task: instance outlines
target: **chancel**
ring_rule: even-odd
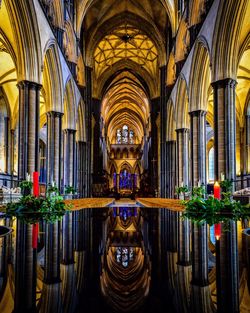
[[[4,0],[0,0],[0,313],[94,313],[99,312],[168,313],[250,313],[250,0]]]

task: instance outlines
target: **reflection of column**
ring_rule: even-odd
[[[46,158],[47,166],[46,165],[47,173],[47,184],[54,181],[60,190],[61,177],[61,161],[62,129],[62,113],[52,111],[47,113],[47,154]]]
[[[60,282],[60,231],[59,222],[55,222],[54,224],[48,223],[46,223],[46,227],[45,248],[45,261],[44,278],[44,282],[47,284],[52,284]]]
[[[33,251],[32,244],[32,225],[29,225],[21,221],[17,220],[16,247],[15,279],[15,285],[14,308],[14,313],[31,312],[36,312],[36,252]]]
[[[75,164],[75,136],[76,130],[70,129],[65,129],[64,132],[64,185],[67,186],[73,186],[74,184]]]
[[[226,179],[231,179],[235,180],[236,174],[236,150],[235,152],[236,124],[235,93],[236,80],[231,79],[226,79],[217,81],[212,84],[214,91],[214,139],[215,161],[215,179],[219,180],[221,172],[225,173]],[[229,226],[229,231],[222,231],[220,239],[216,244],[216,272],[217,294],[217,305],[219,313],[235,313],[239,312],[239,284],[238,263],[237,252],[238,248],[237,239],[237,227],[235,222],[231,222]]]
[[[67,212],[64,216],[62,222],[62,263],[66,265],[75,263],[74,262],[73,251],[73,231],[72,226],[73,228],[72,222],[73,224],[72,217],[72,212]]]
[[[120,173],[117,173],[117,190],[119,193],[120,187]]]
[[[18,83],[19,91],[19,130],[18,141],[19,145],[18,150],[18,177],[20,180],[25,179],[27,173],[33,174],[31,173],[39,170],[39,132],[40,124],[39,120],[40,112],[40,91],[41,85],[31,82],[27,81],[23,81]]]
[[[186,128],[176,129],[177,135],[177,183],[179,187],[182,183],[185,185],[189,185],[189,129]]]

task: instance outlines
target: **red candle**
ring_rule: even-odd
[[[214,227],[214,233],[216,240],[219,240],[221,235],[221,224],[215,224]]]
[[[37,249],[38,238],[39,228],[39,223],[35,223],[37,224],[33,224],[32,231],[32,247],[33,249]]]
[[[220,199],[220,186],[218,182],[215,182],[214,187],[214,198],[219,199]]]
[[[39,173],[37,172],[33,172],[33,195],[36,197],[40,196],[39,195]]]

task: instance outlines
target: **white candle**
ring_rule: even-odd
[[[183,180],[181,183],[181,187],[185,186],[184,185]]]
[[[223,172],[221,172],[221,181],[224,181],[225,180],[225,176]]]

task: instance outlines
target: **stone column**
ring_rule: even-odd
[[[181,218],[181,214],[179,214],[177,221],[177,228],[178,242],[177,249],[177,269],[176,282],[177,286],[175,296],[175,302],[177,307],[180,312],[189,312],[190,300],[190,277],[191,267],[190,244],[190,224],[189,220]],[[189,129],[186,128],[176,129],[177,135],[177,170],[176,174],[177,180],[177,185],[181,186],[182,183],[188,186],[189,184]]]
[[[77,144],[77,178],[78,182],[77,186],[78,186],[79,197],[82,198],[86,196],[86,143],[82,141],[78,141]]]
[[[39,110],[40,106],[40,91],[41,85],[27,81],[23,81],[18,83],[19,91],[19,137],[18,160],[18,179],[20,180],[25,179],[27,173],[32,174],[32,172],[39,170],[39,140],[40,114]],[[37,258],[36,251],[32,247],[32,225],[28,225],[18,220],[17,224],[15,275],[15,299],[14,312],[34,312],[36,305],[36,279],[37,275],[36,270],[36,262]]]
[[[172,140],[174,141],[167,141],[166,144],[166,150],[165,148],[166,154],[165,156],[166,160],[166,197],[170,198],[174,198],[175,189],[176,183],[176,141]]]
[[[4,152],[5,160],[4,171],[7,173],[9,173],[10,168],[9,165],[10,162],[9,157],[9,117],[5,117],[4,120]]]
[[[74,186],[75,178],[74,180],[75,172],[75,136],[76,130],[70,129],[64,129],[64,185],[67,186]]]
[[[221,173],[225,173],[225,178],[231,180],[231,179],[235,180],[236,174],[236,150],[235,152],[236,125],[235,92],[236,81],[232,79],[225,79],[211,83],[214,91],[214,131],[215,167],[215,179],[219,180]],[[237,228],[235,222],[230,222],[229,231],[223,231],[223,224],[220,240],[217,240],[216,245],[216,272],[217,294],[217,307],[219,313],[235,313],[239,312],[239,270],[238,257]]]
[[[19,132],[18,139],[19,137],[18,145],[18,179],[20,180],[25,179],[27,173],[32,174],[32,172],[39,170],[39,140],[40,118],[40,93],[41,85],[32,82],[26,81],[22,81],[18,83],[19,93]]]
[[[47,171],[47,184],[54,181],[59,189],[60,191],[61,183],[61,162],[62,130],[62,119],[63,113],[51,111],[47,113],[47,154],[46,159],[47,167],[46,165]]]
[[[92,68],[88,67],[85,68],[86,80],[85,97],[86,109],[85,113],[86,123],[86,195],[88,198],[91,194],[91,171],[92,167],[91,158],[92,134]]]
[[[205,186],[207,182],[206,179],[206,111],[201,110],[197,110],[190,113],[191,123],[191,176],[192,186],[198,186],[198,181]]]
[[[10,138],[10,173],[13,174],[14,170],[14,156],[15,148],[14,150],[15,146],[14,148],[15,142],[15,130],[13,129],[11,129]]]
[[[160,69],[160,113],[161,124],[160,136],[161,142],[160,163],[160,187],[161,185],[160,196],[162,197],[166,197],[166,144],[166,119],[167,121],[166,112],[166,71],[166,66],[162,66]]]
[[[211,307],[211,298],[208,279],[208,241],[207,224],[205,223],[200,226],[192,223],[192,280],[191,303],[193,312],[209,312],[209,308]],[[202,110],[198,110],[190,113],[191,131],[191,178],[192,186],[194,187],[198,186],[198,183],[203,184],[205,189],[206,183],[206,112]]]
[[[189,129],[186,128],[176,129],[177,135],[177,184],[179,187],[182,183],[185,185],[189,185]]]
[[[245,131],[246,137],[245,148],[246,146],[245,155],[245,173],[250,174],[250,115],[246,115],[245,122]]]

